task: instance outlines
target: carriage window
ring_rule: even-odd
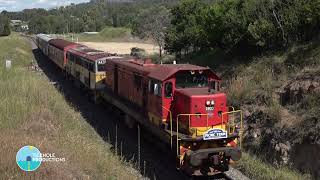
[[[94,64],[93,63],[89,63],[88,65],[88,69],[89,71],[94,72]]]
[[[82,67],[85,67],[83,68],[88,69],[88,67],[87,62],[82,59]]]
[[[78,57],[75,58],[76,64],[81,65],[81,59]]]
[[[72,62],[74,62],[74,56],[73,55],[69,53],[69,56],[68,60]]]
[[[167,82],[165,85],[165,97],[167,98],[171,98],[172,96],[173,89],[172,88],[173,84],[172,86],[172,82]]]

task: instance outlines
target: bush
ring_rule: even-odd
[[[0,36],[9,36],[11,34],[10,25],[10,21],[6,16],[2,15],[0,15]]]
[[[144,57],[146,55],[146,51],[144,49],[136,47],[132,47],[134,48],[131,48],[131,52],[130,55],[135,57],[140,58]]]

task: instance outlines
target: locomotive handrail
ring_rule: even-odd
[[[172,112],[168,109],[166,107],[162,106],[162,108],[169,112],[170,124],[170,139],[171,148],[172,150],[172,145],[173,139],[172,141],[173,133],[172,125],[173,127],[172,122]]]
[[[177,134],[176,140],[177,152],[177,156],[180,157],[179,152],[179,146],[178,146],[180,138],[179,140],[179,117],[182,116],[187,116],[189,117],[188,119],[189,123],[188,125],[190,129],[190,124],[191,120],[190,117],[193,116],[205,116],[207,117],[206,121],[207,127],[207,129],[209,129],[208,126],[208,119],[209,115],[207,114],[179,114],[177,115],[176,126],[176,132],[177,130],[176,134]]]
[[[224,115],[231,114],[241,113],[240,114],[240,130],[239,134],[240,140],[240,150],[242,147],[242,137],[243,121],[243,117],[242,110],[236,110],[236,112],[232,106],[233,110],[234,111],[230,111],[228,112],[222,113],[221,124],[225,123],[224,122]],[[228,132],[230,132],[229,128],[231,127],[228,127]]]
[[[229,108],[232,108],[232,111],[235,111],[235,108],[233,106],[229,106]]]

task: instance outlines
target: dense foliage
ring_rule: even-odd
[[[251,47],[256,50],[275,49],[285,47],[299,41],[311,40],[315,36],[319,35],[320,19],[320,0],[263,0],[259,1],[253,0],[230,0],[218,1],[209,4],[199,0],[183,0],[177,6],[172,9],[172,27],[168,31],[166,41],[166,49],[171,52],[179,54],[184,53],[194,52],[219,48],[227,51],[237,49],[242,51]]]
[[[320,25],[320,0],[262,0],[258,1],[254,0],[225,0],[221,1],[211,0],[174,0],[137,0],[129,2],[107,2],[103,0],[96,0],[88,3],[74,4],[49,10],[39,9],[27,9],[20,12],[5,12],[10,19],[19,19],[29,23],[30,33],[61,33],[93,31],[101,31],[105,26],[122,27],[127,27],[132,29],[133,34],[143,38],[151,38],[155,40],[161,48],[165,46],[166,51],[179,55],[194,53],[219,49],[228,52],[240,52],[244,53],[253,52],[257,52],[268,49],[279,49],[300,41],[308,41],[319,35]]]
[[[167,7],[175,5],[176,0],[138,0],[131,2],[109,2],[102,0],[97,0],[88,3],[74,4],[49,10],[41,9],[26,9],[20,12],[7,12],[10,19],[15,19],[25,21],[29,23],[30,33],[63,33],[74,32],[76,33],[90,31],[101,31],[105,26],[122,27],[131,27],[136,16],[142,11],[154,7],[163,5]]]
[[[8,18],[3,14],[0,14],[0,36],[7,36],[11,34],[10,26],[10,22]]]

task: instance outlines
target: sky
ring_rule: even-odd
[[[47,9],[56,7],[68,5],[72,3],[76,3],[76,4],[84,2],[88,2],[91,0],[0,0],[0,12],[4,10],[9,11],[20,11],[24,9],[39,8],[43,8]]]

